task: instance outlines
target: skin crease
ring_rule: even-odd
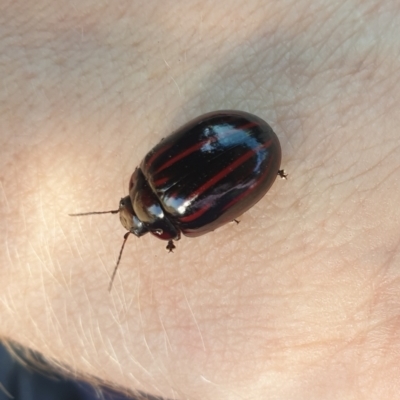
[[[400,6],[394,1],[325,1],[169,2],[87,1],[73,2],[37,1],[3,1],[0,6],[0,218],[3,224],[0,233],[0,337],[30,347],[81,377],[95,377],[115,386],[176,399],[400,399],[400,383],[400,210],[399,152],[400,56]],[[116,209],[120,198],[127,194],[129,177],[146,153],[166,135],[195,116],[217,109],[240,109],[259,115],[271,125],[282,142],[283,166],[290,175],[287,181],[277,179],[268,194],[236,223],[195,239],[182,238],[173,254],[165,252],[165,243],[151,236],[129,237],[111,295],[106,290],[125,233],[116,215],[70,218],[67,213]]]

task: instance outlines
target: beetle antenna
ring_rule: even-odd
[[[112,275],[110,283],[108,289],[109,292],[111,292],[112,287],[114,279],[115,278],[118,267],[119,266],[123,251],[125,245],[128,237],[131,232],[128,231],[124,236],[123,244],[122,244],[118,259]]]
[[[104,214],[109,213],[114,214],[119,213],[120,210],[119,209],[117,210],[105,211],[87,212],[83,213],[79,213],[67,214],[70,216],[83,216],[97,214]]]

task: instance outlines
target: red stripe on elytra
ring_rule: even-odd
[[[193,192],[191,198],[196,197],[200,195],[205,191],[230,173],[240,165],[246,161],[250,158],[260,149],[269,147],[272,141],[271,140],[253,149],[248,150],[247,152],[217,174],[207,182],[201,186]]]
[[[164,178],[161,178],[154,182],[154,186],[158,188],[160,186],[166,183],[171,178],[167,177],[162,177]]]
[[[254,128],[253,127],[258,125],[258,123],[256,122],[250,122],[246,124],[238,127],[234,129],[237,130],[246,130],[250,128]]]
[[[166,162],[156,171],[155,170],[155,174],[159,173],[181,159],[184,158],[194,152],[200,148],[207,142],[209,142],[209,140],[205,140],[205,141],[200,142],[186,150],[179,153],[177,155]]]
[[[163,144],[165,145],[159,148],[158,151],[154,152],[148,160],[146,160],[145,165],[148,170],[151,166],[154,160],[162,154],[167,150],[171,148],[172,147],[171,143],[170,145]],[[160,144],[162,143],[161,141]]]
[[[268,163],[266,167],[265,168],[265,173],[260,176],[259,177],[255,183],[245,191],[238,196],[236,197],[230,202],[223,207],[222,211],[224,211],[230,208],[235,204],[238,202],[248,194],[248,192],[255,190],[255,186],[256,188],[260,183],[262,179],[269,171],[270,165],[272,162],[272,158],[270,158]]]
[[[220,180],[225,177],[241,164],[248,160],[256,151],[262,148],[268,148],[270,145],[272,140],[271,140],[256,148],[248,151],[242,156],[237,159],[237,160],[221,171],[211,179],[207,182],[194,191],[190,197],[192,199],[197,196],[198,196]],[[179,218],[181,222],[189,222],[194,220],[206,212],[212,205],[207,205],[193,213],[187,216]],[[239,196],[241,199],[245,194]],[[247,193],[249,189],[244,193]]]
[[[237,159],[232,163],[223,169],[218,173],[197,189],[192,193],[191,198],[196,197],[200,195],[212,186],[225,177],[237,167],[254,155],[253,149],[249,150],[243,155]]]
[[[169,167],[178,161],[186,157],[192,153],[196,151],[202,147],[207,143],[212,143],[218,141],[218,137],[216,136],[214,137],[208,137],[204,140],[192,146],[186,150],[178,153],[177,155],[166,162],[157,170],[156,169],[155,174],[159,173],[165,169]],[[233,129],[228,130],[224,131],[224,135],[231,134],[232,132],[236,132],[240,130],[247,130],[254,127],[254,126],[259,125],[255,122],[250,122],[246,124],[238,127],[233,127]],[[154,158],[161,153],[156,153],[158,154],[152,156],[150,160],[147,163],[150,165]]]
[[[204,214],[211,206],[210,204],[207,204],[195,212],[185,217],[180,217],[179,220],[181,222],[190,222],[194,220]]]

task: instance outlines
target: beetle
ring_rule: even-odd
[[[243,111],[223,110],[208,113],[195,118],[162,140],[147,154],[131,176],[129,183],[129,195],[121,199],[117,210],[97,212],[70,214],[72,216],[107,213],[119,213],[120,221],[127,231],[120,252],[111,280],[110,289],[127,239],[130,234],[140,237],[149,232],[160,239],[168,241],[166,248],[171,252],[175,248],[174,241],[180,240],[181,234],[190,237],[196,237],[212,231],[243,214],[264,196],[279,174],[284,179],[287,175],[280,169],[281,157],[281,149],[279,139],[269,125],[259,117]]]

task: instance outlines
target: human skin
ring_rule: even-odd
[[[0,232],[0,337],[33,348],[77,377],[101,380],[116,387],[177,399],[400,399],[400,181],[398,177],[400,134],[400,3],[388,1],[330,1],[134,2],[18,0],[0,3],[0,219],[3,223]],[[290,174],[287,181],[278,179],[266,196],[235,223],[198,238],[181,238],[173,255],[166,252],[165,243],[152,236],[129,237],[111,293],[106,290],[125,232],[116,215],[70,218],[68,213],[116,209],[120,198],[127,195],[129,177],[146,153],[166,135],[195,116],[217,109],[238,109],[251,112],[268,121],[280,139],[283,153],[282,167]]]

